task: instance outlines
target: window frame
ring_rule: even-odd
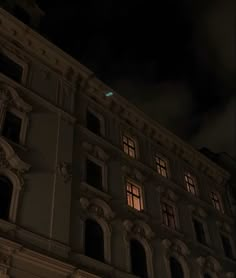
[[[169,161],[166,157],[159,153],[156,153],[154,156],[154,164],[155,170],[158,174],[159,175],[163,177],[163,178],[170,179],[170,172]],[[165,176],[160,173],[159,172],[157,168],[157,163],[156,159],[158,158],[164,162],[166,166],[165,168],[166,170],[166,176]],[[159,166],[162,168],[164,167]]]
[[[185,187],[188,193],[193,194],[191,195],[197,197],[199,196],[198,185],[197,179],[195,174],[194,176],[191,171],[184,171],[184,179]],[[193,181],[193,184],[192,184],[188,182],[189,178]],[[193,187],[194,189],[194,193],[191,191],[190,187]],[[187,178],[187,180],[185,179]]]
[[[173,204],[173,202],[166,199],[162,199],[160,203],[161,220],[162,225],[167,228],[173,231],[178,231],[180,227],[179,219],[178,214],[178,210],[175,204]],[[175,228],[171,227],[171,226],[165,224],[164,220],[163,209],[162,207],[163,203],[164,203],[173,208],[174,216],[174,218]]]
[[[219,235],[221,243],[222,250],[224,255],[227,259],[234,260],[236,259],[236,254],[235,243],[230,234],[226,233],[223,231],[219,231]],[[232,252],[232,258],[227,256],[226,256],[224,247],[222,239],[221,235],[222,236],[223,236],[229,240]]]
[[[210,238],[207,224],[204,220],[197,216],[193,215],[192,216],[192,226],[194,237],[197,243],[202,245],[206,247],[208,247],[210,244]],[[195,227],[193,222],[193,218],[194,219],[201,223],[203,227],[205,238],[205,243],[203,243],[199,241],[198,241],[196,232]]]
[[[10,51],[6,49],[2,49],[2,47],[0,50],[2,54],[9,58],[10,59],[15,63],[22,67],[22,72],[21,81],[20,79],[19,83],[7,75],[4,75],[6,74],[0,72],[0,75],[2,75],[7,78],[11,80],[12,82],[16,82],[18,84],[26,85],[28,73],[28,69],[29,67],[27,63],[23,61],[24,60],[18,57],[13,53]]]
[[[143,213],[145,210],[144,194],[144,190],[142,185],[134,181],[129,178],[125,178],[125,196],[126,204],[128,207],[129,208],[139,213],[139,212]],[[129,205],[128,197],[128,193],[127,188],[128,183],[139,189],[140,195],[140,199],[139,197],[140,203],[140,210],[137,209],[133,206]],[[131,193],[131,197],[133,197],[132,191]]]
[[[223,204],[222,199],[218,191],[212,190],[210,190],[209,195],[211,202],[213,208],[220,213],[224,214],[224,208]],[[215,205],[215,200],[216,202],[215,198],[213,201],[211,194],[215,194],[213,195],[217,196],[219,205],[220,208],[218,209]]]
[[[91,155],[87,154],[85,157],[84,162],[84,180],[85,184],[91,188],[96,191],[103,192],[107,192],[108,188],[107,183],[107,166],[104,161],[102,161],[98,159]],[[87,160],[89,160],[98,165],[101,167],[102,181],[102,189],[100,189],[94,186],[89,184],[87,181]]]
[[[85,112],[86,114],[85,118],[86,123],[86,127],[89,131],[98,136],[105,136],[105,120],[104,116],[100,113],[98,112],[94,109],[89,106],[88,105]],[[91,130],[87,128],[87,113],[88,111],[92,114],[99,119],[100,123],[100,134],[97,134],[92,131]]]
[[[139,155],[138,149],[138,145],[136,137],[133,136],[126,132],[123,132],[121,135],[122,150],[124,154],[131,158],[132,159],[138,159]],[[128,145],[128,140],[130,139],[134,144],[134,148]],[[131,147],[131,148],[134,152],[134,157],[129,154],[129,148]],[[128,151],[128,153],[126,152],[124,148],[125,148],[125,145],[127,145]],[[127,143],[124,142],[124,137],[128,138],[127,139]]]

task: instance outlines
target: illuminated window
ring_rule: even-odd
[[[210,195],[211,201],[212,199],[212,203],[214,207],[214,208],[221,212],[223,212],[223,208],[220,200],[219,194],[215,192],[211,192]]]
[[[156,164],[156,168],[158,173],[164,177],[168,177],[167,164],[167,162],[163,159],[157,156],[155,158]]]
[[[143,210],[143,204],[142,191],[141,187],[128,181],[127,181],[126,185],[127,201],[129,206],[134,208],[135,209],[139,211]]]
[[[135,141],[131,138],[127,136],[123,135],[123,149],[126,154],[133,158],[137,157],[136,156],[136,154]]]
[[[185,173],[185,181],[188,192],[193,193],[191,194],[196,195],[196,181],[195,177],[194,177],[189,173]]]
[[[167,226],[171,228],[176,229],[176,222],[175,215],[175,211],[173,206],[166,203],[167,202],[163,202],[161,203],[162,215],[163,223]]]

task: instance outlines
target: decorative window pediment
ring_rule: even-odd
[[[197,262],[200,266],[201,271],[204,272],[208,271],[210,273],[216,274],[220,272],[222,269],[221,265],[220,264],[214,257],[210,256],[206,257],[199,257],[197,258]]]
[[[109,159],[109,155],[100,147],[96,145],[91,144],[85,141],[82,144],[83,149],[91,155],[102,161],[107,161]]]
[[[147,239],[147,240],[151,240],[155,235],[151,228],[148,224],[141,220],[138,220],[133,222],[130,220],[126,220],[122,222],[129,237],[136,236]]]
[[[21,189],[24,182],[23,175],[23,173],[29,170],[30,169],[30,165],[22,161],[17,155],[12,148],[4,139],[0,137],[0,176],[2,176],[2,181],[6,180],[9,181],[9,185],[12,186],[11,193],[9,197],[11,199],[9,199],[8,216],[4,216],[11,221],[14,222],[16,218],[17,209],[18,205],[19,193]]]
[[[25,143],[27,127],[28,127],[28,114],[33,108],[28,104],[20,97],[15,89],[3,83],[0,83],[0,134],[10,141],[24,145]]]

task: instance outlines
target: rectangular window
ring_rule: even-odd
[[[103,174],[102,167],[96,163],[89,159],[87,159],[86,166],[86,180],[88,184],[100,190],[104,189],[103,188]]]
[[[139,211],[143,210],[143,204],[142,191],[141,187],[128,181],[127,180],[126,187],[127,201],[129,206]]]
[[[212,203],[215,209],[216,209],[221,212],[223,212],[223,208],[221,203],[220,198],[218,193],[212,191],[210,194],[210,197],[212,201]]]
[[[23,73],[23,69],[20,65],[16,63],[11,59],[2,53],[0,53],[0,72],[9,77],[17,82],[21,82]]]
[[[123,149],[126,154],[133,158],[137,157],[136,156],[136,154],[135,141],[131,138],[127,136],[123,135]]]
[[[98,135],[101,135],[101,122],[99,118],[92,112],[89,110],[87,110],[87,128],[94,133]]]
[[[199,221],[197,219],[193,219],[193,221],[196,237],[197,241],[203,244],[206,244],[206,238],[204,229],[204,225]]]
[[[161,205],[162,213],[163,223],[167,226],[171,228],[176,229],[176,225],[175,212],[174,207],[164,202],[162,202]]]
[[[20,133],[21,129],[22,119],[18,117],[14,114],[8,111],[7,111],[5,115],[5,119],[4,119],[2,131],[2,135],[8,139],[16,143],[19,143],[20,139]]]
[[[233,259],[233,252],[230,240],[229,238],[222,234],[221,233],[221,238],[224,251],[226,257]]]
[[[167,166],[167,162],[163,159],[157,156],[155,158],[156,164],[156,168],[158,173],[164,177],[168,177]]]
[[[194,177],[189,173],[185,173],[185,181],[187,189],[187,191],[193,194],[194,195],[196,195],[196,181],[195,177]]]

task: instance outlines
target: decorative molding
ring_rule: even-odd
[[[140,220],[132,221],[127,219],[123,221],[123,225],[128,236],[131,237],[134,235],[138,236],[139,237],[144,238],[148,240],[150,240],[154,238],[155,234],[152,230],[150,226],[146,223],[144,221]]]
[[[217,225],[222,232],[228,233],[228,234],[232,232],[232,228],[231,227],[227,222],[223,221],[216,221]]]
[[[219,262],[213,257],[212,256],[204,257],[200,256],[202,257],[198,257],[196,260],[203,272],[208,270],[213,273],[217,274],[218,273],[222,270],[222,268]]]
[[[136,168],[126,165],[124,165],[123,164],[122,169],[125,174],[126,175],[130,178],[135,180],[141,183],[143,183],[145,181],[146,177],[141,171]]]
[[[171,240],[167,239],[163,239],[165,240],[162,240],[162,244],[165,248],[166,250],[169,254],[176,253],[180,255],[180,256],[187,257],[189,254],[190,256],[190,250],[185,243],[178,239]]]
[[[86,141],[85,140],[82,144],[82,148],[91,155],[95,157],[100,160],[105,162],[106,161],[109,159],[109,155],[100,147],[96,145],[91,144]]]
[[[178,200],[178,196],[170,189],[169,189],[166,187],[161,187],[160,190],[161,194],[161,198],[163,198],[167,200],[170,200],[172,202],[176,202]]]
[[[108,204],[104,201],[100,199],[97,198],[93,199],[89,199],[85,197],[81,197],[80,200],[80,204],[82,208],[91,214],[93,214],[100,218],[104,218],[107,221],[111,221],[115,216],[114,212],[112,210]]]
[[[202,207],[195,205],[191,205],[193,204],[189,205],[189,207],[193,215],[199,217],[199,218],[203,218],[203,219],[207,217],[207,213]]]
[[[59,174],[63,179],[64,183],[67,183],[71,181],[72,177],[72,167],[71,163],[65,162],[60,162],[57,167],[57,170]]]

